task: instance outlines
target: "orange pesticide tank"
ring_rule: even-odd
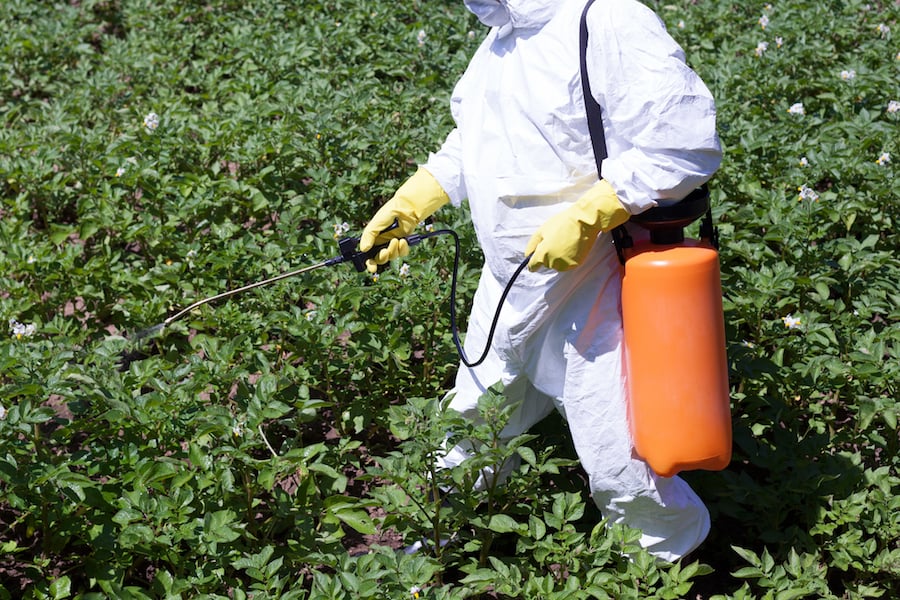
[[[718,252],[706,241],[686,239],[673,244],[636,243],[627,254],[622,290],[622,303],[625,343],[630,426],[636,451],[659,476],[670,477],[683,470],[722,470],[730,463],[732,440],[729,390]]]

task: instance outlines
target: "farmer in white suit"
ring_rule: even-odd
[[[633,452],[627,421],[620,302],[621,269],[608,231],[653,206],[677,202],[712,176],[721,160],[713,100],[707,87],[686,64],[684,54],[652,11],[635,0],[597,0],[587,11],[588,42],[586,64],[591,94],[601,107],[608,156],[598,177],[581,88],[579,26],[587,0],[466,0],[466,5],[490,30],[452,93],[451,110],[456,125],[443,144],[372,218],[362,235],[361,250],[388,243],[370,262],[370,268],[409,252],[404,237],[445,203],[458,206],[468,198],[472,221],[485,257],[464,346],[469,354],[481,353],[501,292],[526,255],[533,256],[505,302],[494,342],[486,361],[474,368],[460,366],[449,407],[475,419],[477,399],[492,385],[502,381],[506,399],[520,404],[504,432],[510,436],[521,434],[557,407],[566,419],[582,466],[589,476],[592,496],[605,518],[642,530],[641,545],[660,559],[675,561],[698,546],[709,532],[709,514],[701,500],[680,477],[660,478]],[[467,457],[466,447],[449,448],[443,463],[456,465]],[[385,233],[396,220],[400,226]]]

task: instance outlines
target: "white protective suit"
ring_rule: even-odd
[[[466,0],[466,5],[491,29],[453,91],[451,105],[456,127],[423,167],[436,178],[456,206],[468,197],[472,220],[486,259],[475,297],[464,347],[469,356],[480,356],[502,290],[521,261],[529,238],[552,215],[564,209],[599,180],[585,114],[579,67],[579,20],[587,0]],[[702,502],[681,478],[658,478],[644,462],[634,457],[627,423],[620,303],[621,270],[609,234],[602,234],[582,266],[563,273],[546,269],[522,273],[503,307],[492,350],[485,362],[475,368],[460,367],[450,407],[474,418],[479,395],[500,380],[510,401],[522,403],[504,432],[512,436],[523,433],[557,407],[566,418],[583,468],[589,475],[592,496],[605,517],[643,530],[642,545],[659,558],[675,561],[701,543],[709,531],[709,515]],[[714,102],[705,84],[686,66],[684,54],[652,11],[635,0],[597,0],[588,13],[589,43],[587,62],[592,92],[602,108],[609,158],[602,163],[602,174],[632,215],[661,203],[677,201],[710,178],[721,162],[721,150],[716,132]],[[456,465],[467,456],[463,447],[450,449],[443,463]]]

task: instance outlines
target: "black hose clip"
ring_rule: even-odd
[[[633,240],[624,225],[619,225],[611,231],[613,241],[620,264],[624,265],[626,261],[625,254],[625,250],[633,247]]]

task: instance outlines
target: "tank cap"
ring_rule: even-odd
[[[674,204],[666,206],[657,206],[631,217],[630,221],[650,230],[670,228],[682,228],[697,220],[706,213],[709,208],[709,190],[706,184],[693,191],[682,200]]]
[[[631,221],[649,231],[651,242],[655,244],[675,244],[684,241],[684,228],[704,215],[709,209],[709,188],[705,185],[696,189],[679,202],[671,205],[654,207],[631,217]]]

